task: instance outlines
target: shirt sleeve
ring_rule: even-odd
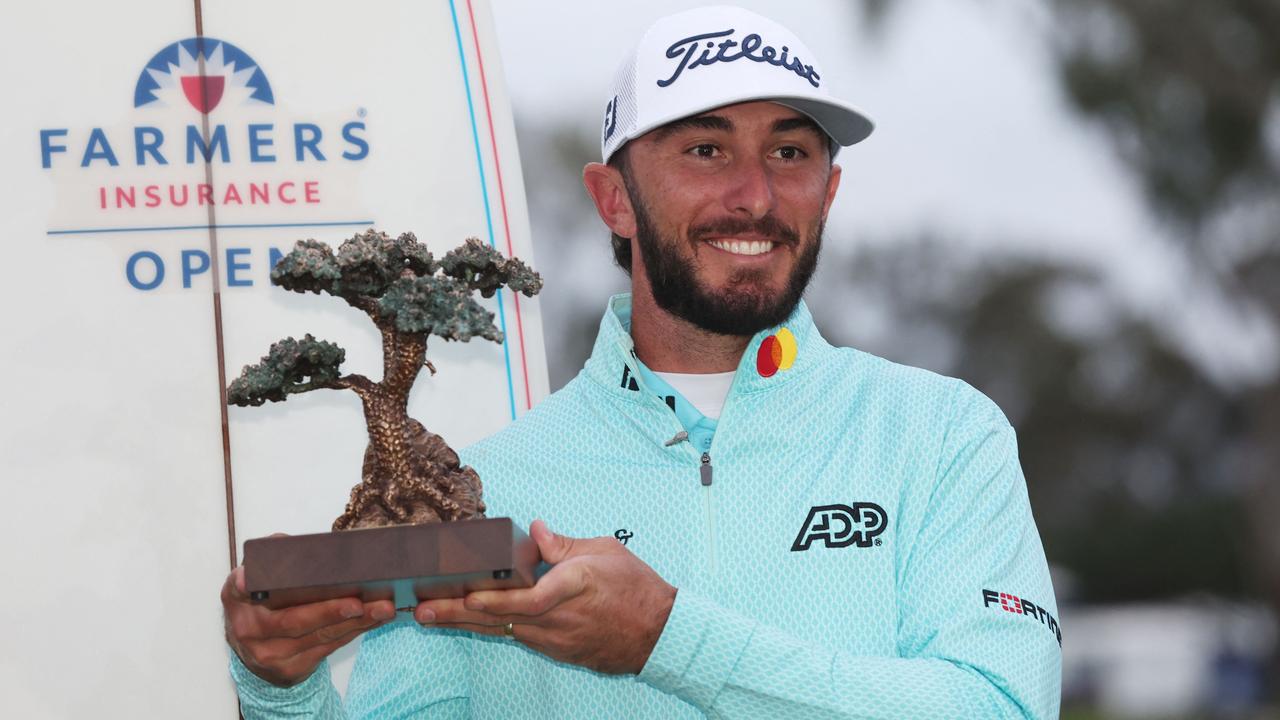
[[[231,652],[231,673],[235,682],[245,720],[282,720],[286,718],[314,718],[318,720],[344,720],[348,718],[470,718],[470,658],[465,639],[452,631],[426,630],[409,621],[398,621],[365,634],[352,674],[345,706],[331,680],[328,664],[324,662],[303,682],[287,688],[278,687],[256,676]]]
[[[313,718],[327,720],[337,720],[347,717],[343,710],[340,698],[331,681],[329,667],[325,660],[305,681],[289,687],[276,686],[257,676],[245,666],[236,654],[229,647],[231,675],[235,683],[240,703],[240,711],[245,720],[261,720],[291,718]]]
[[[713,717],[984,718],[1058,718],[1061,676],[1060,632],[1047,565],[1031,512],[1012,429],[991,401],[962,383],[953,398],[952,418],[944,430],[936,476],[918,488],[905,488],[898,516],[896,601],[900,616],[895,657],[860,656],[801,639],[688,591],[680,590],[664,630],[639,678],[657,689],[676,695]]]

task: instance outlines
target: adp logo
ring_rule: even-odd
[[[122,275],[134,289],[148,291],[167,286],[191,287],[218,267],[224,287],[250,286],[267,281],[271,265],[281,254],[276,248],[225,246],[216,264],[204,245],[208,229],[242,230],[267,228],[366,227],[373,223],[359,203],[358,173],[370,153],[365,109],[356,106],[323,116],[298,114],[282,106],[265,70],[244,50],[222,39],[199,37],[175,41],[156,52],[139,71],[133,87],[131,116],[122,125],[49,127],[39,130],[39,162],[52,182],[56,196],[48,236],[120,234],[150,239],[144,244],[116,243],[129,248]],[[193,247],[174,247],[174,240],[191,230]]]
[[[827,548],[841,548],[853,545],[863,548],[882,544],[877,538],[887,527],[887,515],[880,505],[868,502],[857,502],[850,505],[836,504],[816,506],[811,509],[791,548],[792,552],[807,551],[814,542],[822,542]]]

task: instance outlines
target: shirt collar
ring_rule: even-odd
[[[783,323],[761,331],[752,337],[739,363],[730,395],[758,392],[781,386],[804,373],[816,363],[818,356],[832,350],[814,326],[806,304],[802,300]],[[588,377],[621,398],[638,401],[643,380],[637,377],[638,362],[630,332],[632,298],[628,292],[610,297],[593,350],[584,370]]]

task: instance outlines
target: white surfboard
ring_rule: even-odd
[[[8,514],[0,532],[8,581],[0,604],[12,621],[0,654],[0,698],[13,717],[236,717],[217,593],[244,539],[276,532],[322,532],[343,509],[350,487],[358,482],[366,438],[360,404],[351,392],[318,391],[265,407],[222,410],[219,390],[279,338],[309,333],[347,348],[344,371],[380,374],[380,344],[371,322],[334,297],[288,293],[269,284],[271,262],[303,237],[337,243],[371,226],[394,234],[411,230],[439,256],[471,235],[535,267],[514,132],[486,0],[348,4],[207,2],[198,21],[192,4],[127,0],[106,5],[26,6],[0,29],[0,96],[8,98],[0,142],[6,250],[0,293],[0,370],[9,381],[0,422],[0,465]],[[440,373],[419,377],[409,413],[458,448],[493,433],[532,407],[549,392],[538,302],[506,292],[488,302],[507,343],[431,341],[427,355]],[[334,661],[338,684],[345,685],[351,652]]]

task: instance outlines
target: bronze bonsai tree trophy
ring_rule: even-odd
[[[353,488],[345,512],[332,524],[333,533],[256,539],[245,542],[246,585],[253,600],[275,607],[356,594],[368,599],[394,598],[398,607],[412,607],[420,598],[457,596],[472,588],[531,585],[538,558],[535,544],[507,518],[486,519],[480,477],[438,436],[407,415],[409,393],[424,366],[436,374],[426,355],[428,335],[465,343],[474,337],[503,342],[492,315],[472,297],[476,290],[487,299],[504,287],[531,297],[543,287],[541,277],[518,259],[505,257],[473,237],[438,260],[409,232],[394,238],[373,229],[344,241],[335,253],[329,245],[313,240],[302,241],[272,269],[271,282],[289,291],[332,294],[367,315],[381,332],[384,377],[378,383],[362,375],[340,373],[345,351],[337,345],[306,335],[300,341],[290,337],[275,343],[258,364],[247,366],[226,390],[229,405],[257,406],[316,389],[349,389],[361,399],[369,436],[360,483]]]

